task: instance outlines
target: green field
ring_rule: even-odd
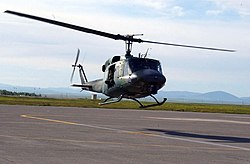
[[[43,98],[21,97],[4,96],[0,96],[0,104],[19,105],[45,106],[53,106],[76,107],[81,107],[100,108],[127,109],[140,109],[138,104],[132,101],[122,101],[118,103],[101,106],[97,104],[101,101],[100,100],[78,99],[65,99]],[[250,105],[217,105],[209,104],[181,103],[172,103],[166,102],[164,105],[160,106],[147,108],[142,110],[159,110],[174,111],[197,112],[202,112],[221,113],[225,113],[250,114]],[[142,103],[146,105],[151,103],[144,102]]]

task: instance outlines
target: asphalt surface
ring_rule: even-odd
[[[184,164],[204,163],[235,164],[239,163],[250,164],[250,115],[215,114],[201,113],[151,111],[139,110],[101,109],[50,107],[14,106],[0,105],[0,164],[40,164],[49,163],[62,164],[70,163],[79,164],[86,163],[101,164],[106,163],[110,164],[125,163],[172,163]]]

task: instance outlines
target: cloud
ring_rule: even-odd
[[[223,13],[223,10],[207,10],[206,13],[208,15],[218,15]]]
[[[175,16],[178,16],[179,17],[184,15],[185,14],[183,8],[179,6],[175,6],[171,9],[171,13]]]
[[[250,15],[250,1],[246,0],[237,1],[235,0],[208,0],[216,4],[217,6],[220,10],[219,10],[221,13],[226,11],[231,10],[236,12],[242,17],[249,17]]]
[[[156,10],[160,10],[165,9],[168,5],[169,1],[163,0],[134,0],[130,2],[135,3],[133,4],[138,5],[148,7]]]

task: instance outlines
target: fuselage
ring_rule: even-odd
[[[142,58],[132,57],[126,58],[122,56],[115,56],[108,60],[103,66],[104,76],[102,86],[102,93],[110,97],[118,97],[121,95],[126,98],[138,98],[145,97],[151,94],[156,94],[158,90],[164,86],[166,79],[162,72],[161,66],[159,61],[154,59]]]

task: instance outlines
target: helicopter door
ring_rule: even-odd
[[[130,77],[131,73],[131,70],[130,70],[128,62],[127,61],[124,63],[123,70],[123,76],[129,75]]]
[[[123,72],[124,64],[123,65],[120,61],[120,63],[116,63],[114,76],[115,80],[117,78],[119,78],[123,76]]]
[[[114,64],[110,66],[108,72],[108,74],[107,78],[105,82],[108,86],[109,89],[111,87],[114,86],[115,82],[114,83],[114,78],[115,64]]]

